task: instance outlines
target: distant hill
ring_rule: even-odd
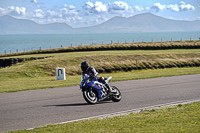
[[[39,24],[30,20],[22,19],[17,19],[10,16],[4,16],[0,17],[0,34],[48,34],[71,33],[73,30],[73,28],[68,25],[64,23],[60,23],[44,24]]]
[[[144,13],[142,14],[136,15],[132,17],[127,18],[121,17],[115,17],[101,24],[95,26],[83,28],[80,29],[80,32],[92,32],[90,33],[96,32],[100,33],[111,32],[154,32],[176,31],[200,31],[200,21],[184,21],[167,19],[159,16],[154,15],[150,13]]]
[[[101,24],[95,26],[80,28],[73,28],[70,26],[64,23],[41,24],[36,23],[30,20],[22,19],[17,19],[10,16],[4,16],[0,17],[0,34],[54,34],[75,33],[108,33],[135,32],[155,32],[176,31],[200,31],[200,22],[199,20],[193,21],[184,21],[167,19],[150,13],[145,13],[137,15],[128,18],[120,17],[115,17]]]

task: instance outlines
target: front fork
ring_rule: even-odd
[[[102,97],[104,95],[105,97],[108,93],[109,95],[109,93],[111,90],[110,91],[111,88],[107,83],[103,85],[101,92],[102,92]]]
[[[94,95],[93,91],[92,93],[92,88],[90,88],[89,93],[92,98]]]

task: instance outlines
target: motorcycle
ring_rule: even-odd
[[[119,102],[121,100],[122,96],[120,91],[117,87],[113,86],[109,86],[109,81],[113,78],[111,77],[107,77],[109,78],[105,78],[105,82],[104,84],[98,81],[94,81],[94,85],[95,84],[101,88],[101,101],[110,100],[112,100],[114,102]],[[83,77],[81,82],[80,83],[80,89],[82,90],[83,96],[86,102],[90,104],[96,104],[98,102],[97,99],[97,92],[92,89],[92,87],[86,85],[90,82],[89,77],[88,75],[87,75]],[[116,93],[113,93],[114,92]]]

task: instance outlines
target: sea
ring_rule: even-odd
[[[0,54],[11,53],[36,50],[41,49],[51,49],[56,48],[67,47],[83,45],[96,45],[103,44],[120,43],[124,43],[145,42],[156,42],[171,41],[175,41],[196,40],[200,40],[200,31],[189,31],[187,32],[149,32],[127,33],[107,33],[85,34],[43,34],[11,35],[0,35]]]

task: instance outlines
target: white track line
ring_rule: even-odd
[[[186,104],[194,102],[196,102],[200,101],[200,98],[196,99],[193,99],[180,101],[174,102],[163,104],[155,105],[141,108],[133,109],[124,111],[118,112],[107,114],[95,116],[84,118],[73,120],[63,122],[57,123],[55,123],[55,125],[60,124],[64,124],[74,122],[83,120],[87,120],[97,118],[101,118],[112,117],[126,114],[133,113],[137,113],[141,111],[141,110],[150,109],[155,109],[164,107],[173,106],[180,104]],[[31,130],[35,128],[30,128],[26,130]]]

